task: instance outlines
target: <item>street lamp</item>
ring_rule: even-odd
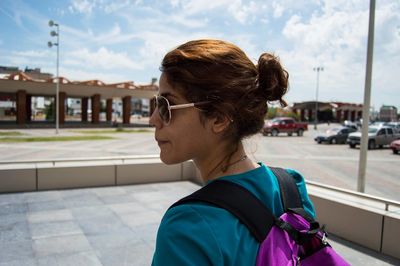
[[[47,24],[51,27],[55,26],[56,27],[56,31],[52,30],[50,33],[50,36],[55,37],[57,37],[57,41],[53,42],[49,41],[48,43],[48,47],[50,48],[54,45],[55,46],[57,46],[57,50],[56,69],[57,82],[56,85],[56,134],[60,133],[59,132],[59,24],[54,22],[55,21],[50,20]]]
[[[319,82],[319,72],[324,70],[323,67],[319,66],[318,67],[314,67],[313,70],[317,72],[317,77],[316,90],[316,94],[315,111],[314,127],[315,131],[317,129],[318,117],[318,100]]]

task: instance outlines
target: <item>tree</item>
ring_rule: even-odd
[[[46,121],[53,121],[55,119],[54,110],[54,104],[52,101],[50,104],[45,106],[45,111]]]
[[[269,106],[268,111],[266,115],[266,119],[272,119],[276,117],[277,113],[277,108],[275,107],[270,107]]]

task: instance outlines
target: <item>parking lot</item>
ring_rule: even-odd
[[[314,140],[315,135],[337,125],[333,124],[327,125],[319,125],[317,132],[311,125],[308,131],[301,137],[283,134],[276,137],[266,137],[259,134],[245,141],[246,148],[249,156],[256,160],[272,166],[278,166],[295,169],[302,173],[306,179],[347,189],[356,190],[357,182],[359,158],[359,148],[351,149],[346,145],[317,144]],[[68,158],[97,157],[120,156],[158,154],[159,149],[154,140],[153,129],[145,129],[149,132],[131,133],[113,133],[108,135],[115,139],[110,140],[84,141],[13,143],[0,143],[0,161],[40,160]],[[366,193],[393,200],[400,201],[400,155],[394,155],[389,148],[368,150],[366,180]],[[29,130],[18,130],[30,136],[54,136],[54,129],[31,129]],[[71,129],[60,129],[60,136],[80,135]]]
[[[247,142],[248,151],[253,151],[254,156],[258,161],[262,161],[269,165],[279,166],[296,169],[304,175],[306,179],[356,191],[360,151],[359,147],[352,149],[347,145],[318,144],[314,141],[314,137],[328,128],[339,126],[332,124],[329,126],[321,124],[316,132],[311,125],[303,137],[289,137],[284,134],[274,137],[267,137],[257,136]],[[367,156],[366,185],[365,192],[377,196],[400,201],[400,155],[394,155],[388,147],[381,149],[369,150]]]

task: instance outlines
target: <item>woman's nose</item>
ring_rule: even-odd
[[[161,126],[162,127],[163,122],[162,121],[160,115],[158,114],[158,110],[159,109],[155,108],[150,118],[149,123],[150,125],[155,126],[158,130]]]

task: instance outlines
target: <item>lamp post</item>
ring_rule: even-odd
[[[53,42],[49,41],[48,43],[48,47],[50,48],[54,45],[55,46],[57,46],[57,50],[56,69],[57,82],[56,85],[56,134],[60,133],[59,132],[59,24],[54,22],[55,21],[50,20],[47,24],[51,27],[55,26],[56,27],[56,31],[52,30],[50,33],[50,36],[55,37],[57,37],[57,41]]]
[[[318,117],[318,100],[319,82],[319,72],[324,70],[323,67],[319,66],[318,67],[314,67],[313,70],[317,72],[317,76],[316,91],[316,95],[315,110],[314,127],[315,131],[317,129]]]
[[[357,191],[364,193],[365,191],[365,178],[367,162],[368,135],[369,110],[370,104],[371,92],[372,74],[373,58],[374,36],[375,12],[376,0],[370,0],[369,17],[368,37],[367,48],[366,73],[364,95],[364,100],[362,118],[363,118],[360,151],[359,163],[358,176],[357,187]]]

